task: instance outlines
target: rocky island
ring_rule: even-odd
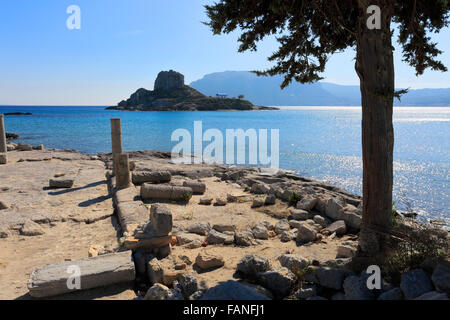
[[[227,98],[209,97],[190,87],[184,84],[184,76],[178,72],[171,70],[169,71],[163,71],[159,73],[155,82],[153,91],[141,88],[131,95],[129,99],[121,101],[117,106],[108,107],[107,110],[136,111],[208,111],[231,110],[247,111],[254,110],[277,110],[277,108],[258,106],[253,105],[250,101],[233,98]]]

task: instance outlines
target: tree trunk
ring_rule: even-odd
[[[363,214],[360,238],[360,246],[364,254],[373,256],[384,252],[385,238],[383,234],[388,233],[392,226],[392,198],[393,176],[393,156],[394,136],[392,120],[394,92],[395,88],[394,77],[394,68],[392,38],[390,27],[391,16],[388,4],[383,1],[360,1],[361,8],[364,12],[360,19],[357,42],[357,49],[356,70],[360,79],[360,84],[362,99],[362,143],[363,165]],[[370,30],[366,23],[369,16],[366,12],[368,6],[377,3],[381,9],[381,29]]]

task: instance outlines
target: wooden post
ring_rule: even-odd
[[[115,176],[117,177],[117,169],[118,157],[122,152],[122,136],[121,123],[121,119],[115,118],[116,119],[111,119],[111,135],[112,147],[113,167],[113,171]]]

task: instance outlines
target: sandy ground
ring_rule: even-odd
[[[8,164],[0,167],[0,199],[9,205],[9,209],[0,211],[0,226],[10,228],[10,237],[0,240],[0,299],[9,299],[26,298],[28,290],[26,284],[30,273],[35,269],[47,264],[57,263],[67,260],[75,260],[87,257],[90,246],[96,244],[108,245],[112,247],[117,246],[118,229],[116,219],[113,215],[112,200],[108,195],[103,162],[86,160],[81,155],[74,153],[31,151],[27,152],[8,152]],[[58,173],[76,176],[74,188],[67,190],[60,189],[54,190],[47,189],[48,180]],[[18,230],[26,219],[37,221],[46,233],[42,235],[30,237],[21,235]],[[85,221],[90,220],[97,221],[88,225]],[[17,162],[21,159],[34,161]]]
[[[118,240],[122,235],[115,216],[111,198],[108,194],[104,163],[76,153],[49,151],[36,151],[18,152],[8,152],[8,164],[0,167],[0,200],[8,204],[10,208],[0,211],[0,227],[9,229],[10,237],[0,240],[0,299],[29,299],[26,283],[32,270],[47,264],[57,263],[67,260],[74,260],[87,257],[89,248],[93,245],[105,246],[110,250],[117,250]],[[222,181],[215,177],[201,179],[208,184],[206,195],[213,198],[224,197],[228,194],[249,197],[249,201],[230,203],[223,207],[199,205],[200,196],[195,195],[187,205],[175,203],[164,203],[172,210],[174,221],[174,228],[184,228],[196,222],[225,223],[235,224],[240,230],[253,226],[262,221],[268,221],[274,224],[279,221],[275,216],[287,215],[288,211],[287,205],[277,200],[277,204],[256,210],[252,209],[250,200],[253,196],[241,189],[239,185]],[[245,254],[253,253],[268,257],[273,266],[279,266],[278,257],[285,253],[298,253],[311,260],[323,261],[335,258],[338,244],[346,239],[326,240],[306,246],[297,246],[294,240],[285,244],[278,238],[265,240],[254,246],[244,248],[233,246],[210,246],[206,248],[188,249],[179,246],[173,247],[172,254],[188,256],[193,262],[201,249],[224,256],[226,266],[205,273],[192,265],[187,267],[187,271],[196,274],[205,287],[210,287],[222,281],[233,279],[237,263]],[[66,295],[56,298],[63,299],[134,299],[136,295],[130,286],[114,286]],[[49,179],[60,173],[76,177],[74,188],[65,190],[61,189],[53,190],[47,188]],[[31,237],[21,235],[19,230],[26,219],[37,221],[46,233],[42,235]],[[151,167],[155,165],[151,160],[139,162],[140,167]],[[173,178],[173,183],[181,183],[185,178],[177,176]]]

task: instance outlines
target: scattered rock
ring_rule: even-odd
[[[296,209],[292,209],[291,211],[290,209],[290,213],[293,220],[306,220],[310,218],[310,214],[308,211]]]
[[[205,240],[209,245],[226,244],[232,244],[234,241],[234,236],[232,235],[227,235],[223,233],[217,231],[213,229],[213,230],[210,231]]]
[[[202,296],[200,300],[270,300],[270,298],[260,290],[254,286],[247,285],[246,283],[229,280],[211,288]]]
[[[88,257],[97,257],[99,254],[99,247],[97,246],[91,246],[88,251]]]
[[[337,250],[337,254],[336,258],[351,258],[355,256],[356,256],[357,252],[358,251],[357,246],[345,245],[340,245]]]
[[[180,276],[179,280],[180,286],[181,284],[182,291],[185,297],[188,297],[192,295],[196,292],[198,291],[198,283],[197,279],[194,275],[190,274],[184,274]]]
[[[233,195],[231,194],[227,194],[227,202],[230,203],[234,203],[238,201],[238,196]]]
[[[275,225],[275,229],[274,230],[276,234],[280,234],[284,231],[288,231],[290,230],[290,226],[288,220],[286,219],[282,219]]]
[[[188,300],[199,300],[203,297],[204,293],[205,292],[198,290],[200,291],[197,291],[190,296],[189,296]]]
[[[236,228],[236,225],[232,224],[219,223],[221,224],[215,224],[212,228],[220,232],[225,232],[227,231],[231,232],[235,232]]]
[[[238,262],[237,267],[237,271],[244,275],[246,277],[255,278],[259,272],[264,272],[270,269],[270,264],[267,258],[254,254],[250,254],[245,256]]]
[[[324,287],[333,289],[338,290],[342,289],[342,285],[344,281],[348,276],[353,275],[353,271],[338,269],[334,269],[326,267],[315,267],[309,272],[305,276],[305,280],[312,283],[318,284]]]
[[[178,281],[183,274],[187,271],[183,270],[175,270],[174,265],[169,269],[165,269],[164,271],[162,283],[167,286],[172,287],[174,287],[174,283]]]
[[[163,285],[159,283],[156,283],[148,290],[144,298],[144,300],[182,300],[182,298],[178,292]]]
[[[211,230],[211,226],[209,222],[199,222],[189,226],[187,230],[188,232],[193,233],[204,236],[208,234]]]
[[[450,294],[450,268],[442,264],[438,264],[435,269],[432,275],[432,279],[433,283],[437,290]]]
[[[0,201],[0,210],[4,210],[9,208],[9,207],[4,201]]]
[[[293,228],[297,229],[301,227],[300,226],[304,224],[304,221],[290,220],[289,223],[290,227]]]
[[[200,248],[202,246],[203,242],[204,241],[199,240],[195,240],[185,245],[185,248],[189,249],[193,249]]]
[[[327,227],[327,223],[325,218],[319,215],[315,215],[313,218],[314,222],[318,224],[322,227],[325,228]]]
[[[311,226],[307,224],[304,224],[299,227],[297,235],[297,242],[302,243],[306,243],[314,241],[316,238],[316,230]]]
[[[403,298],[403,294],[401,289],[399,288],[394,288],[381,294],[380,295],[378,298],[378,300],[402,300]]]
[[[252,185],[250,192],[254,194],[269,194],[270,192],[270,187],[265,184],[261,183],[256,183]]]
[[[192,265],[192,261],[191,260],[188,256],[184,255],[179,255],[178,258],[187,265]]]
[[[218,197],[220,198],[216,198],[215,205],[218,206],[226,206],[227,204],[227,200],[226,198],[222,198]]]
[[[293,240],[297,238],[298,230],[296,229],[292,229],[294,230],[287,231],[283,231],[280,236],[280,240],[283,242],[288,242]]]
[[[265,199],[264,201],[264,199],[260,197],[256,197],[255,199],[254,197],[251,208],[258,208],[264,206]]]
[[[310,211],[316,206],[317,202],[317,198],[311,197],[309,196],[302,199],[297,203],[296,208],[299,209],[303,210]]]
[[[415,269],[407,273],[402,274],[401,279],[400,287],[403,292],[405,299],[408,300],[414,299],[424,294],[433,290],[433,287],[430,278],[423,270],[419,269]]]
[[[414,299],[415,300],[448,300],[447,294],[445,293],[441,293],[436,291],[432,291],[427,293],[426,293]]]
[[[266,227],[269,230],[274,230],[274,225],[268,221],[262,221],[264,222],[260,222],[259,225]]]
[[[277,297],[282,298],[288,295],[291,289],[296,281],[295,275],[287,268],[282,267],[277,269],[272,270],[258,273],[258,280],[261,285],[266,288],[273,292]]]
[[[364,277],[350,276],[344,280],[343,286],[345,294],[346,300],[373,300],[374,296],[372,292],[368,289],[367,284]]]
[[[204,205],[211,205],[213,201],[213,198],[205,196],[206,197],[202,197],[199,202],[199,204]]]
[[[151,284],[161,283],[163,282],[164,272],[163,268],[156,257],[153,257],[147,264],[147,272],[149,280]]]
[[[269,239],[269,231],[265,226],[261,225],[256,225],[252,230],[253,235],[255,239],[260,239],[265,240]]]
[[[285,254],[281,256],[278,259],[280,263],[283,267],[287,268],[296,275],[297,275],[307,268],[310,264],[308,260],[301,256],[297,254]]]
[[[10,233],[8,229],[4,227],[0,227],[0,239],[8,238],[10,235]]]
[[[347,229],[345,221],[341,220],[337,221],[328,226],[326,229],[330,234],[336,233],[338,236],[343,235],[347,232]]]
[[[339,301],[342,300],[346,300],[345,294],[341,292],[339,292],[335,294],[331,297],[331,300]]]
[[[235,241],[236,245],[241,246],[252,246],[254,243],[254,238],[252,232],[245,230],[244,231],[236,232],[235,237]]]
[[[218,255],[212,254],[205,251],[201,251],[198,255],[196,259],[196,263],[198,267],[205,270],[208,269],[225,266],[224,265],[225,263],[223,257]]]
[[[188,244],[189,244],[195,241],[199,241],[201,245],[201,242],[203,242],[204,238],[205,237],[196,234],[190,233],[177,233],[176,237],[177,239],[177,244],[181,245]]]
[[[342,212],[341,217],[341,219],[345,221],[348,226],[349,227],[356,230],[359,230],[361,226],[362,220],[362,211],[358,209],[354,211],[346,211]]]
[[[37,236],[45,234],[45,232],[42,227],[38,224],[30,220],[27,220],[24,224],[22,228],[20,229],[20,233],[25,236]]]
[[[320,296],[315,296],[311,297],[305,300],[312,301],[316,301],[314,300],[320,301],[324,301],[328,300],[327,298]]]
[[[344,200],[340,197],[336,198],[333,198],[329,199],[327,203],[326,202],[325,212],[327,216],[334,220],[336,220],[340,219],[343,208],[345,204]]]
[[[303,284],[302,287],[294,294],[296,295],[298,299],[307,299],[317,295],[317,288],[315,285],[311,285]]]
[[[273,194],[269,194],[271,195],[267,195],[264,202],[264,205],[268,206],[271,205],[275,205],[276,201],[276,196]]]

